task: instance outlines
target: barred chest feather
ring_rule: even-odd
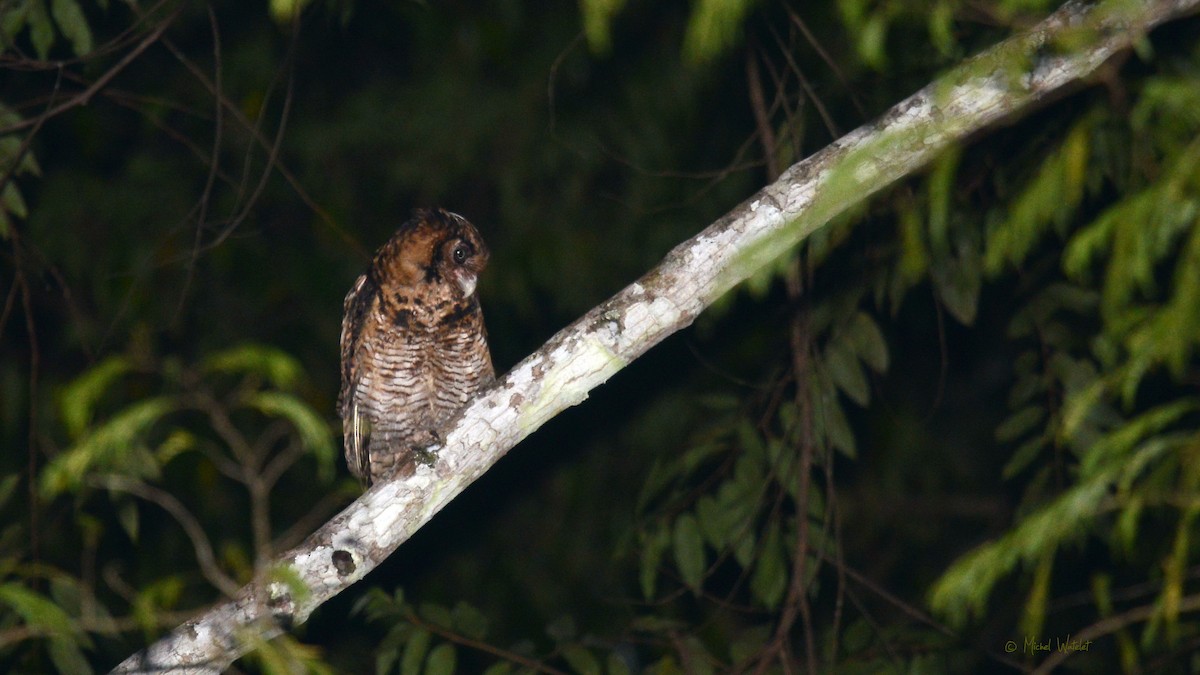
[[[387,311],[382,307],[371,315],[370,338],[364,340],[361,355],[359,384],[355,392],[356,403],[371,419],[373,436],[388,445],[404,443],[419,431],[436,427],[464,405],[472,395],[494,377],[481,313],[476,302],[472,301],[445,313],[431,325],[412,316]]]

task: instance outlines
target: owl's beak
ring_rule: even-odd
[[[478,278],[477,274],[465,269],[461,269],[455,275],[455,279],[462,290],[464,297],[469,297],[475,292]]]

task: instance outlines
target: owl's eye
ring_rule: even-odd
[[[463,244],[459,244],[452,252],[452,257],[455,262],[459,264],[464,263],[468,256],[468,248]]]

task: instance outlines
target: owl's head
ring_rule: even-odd
[[[410,288],[424,288],[462,298],[468,298],[475,293],[479,274],[486,268],[489,252],[478,231],[471,223],[461,216],[442,209],[416,209],[409,221],[403,224],[392,238],[377,254],[376,263],[385,280]]]

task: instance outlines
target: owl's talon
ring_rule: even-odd
[[[439,443],[426,446],[413,446],[412,451],[412,455],[418,463],[432,468],[435,464],[439,453],[442,447]]]
[[[443,446],[443,440],[438,432],[434,429],[428,429],[418,433],[417,443],[411,447],[412,454],[417,462],[426,466],[433,467],[436,461],[438,454]]]

